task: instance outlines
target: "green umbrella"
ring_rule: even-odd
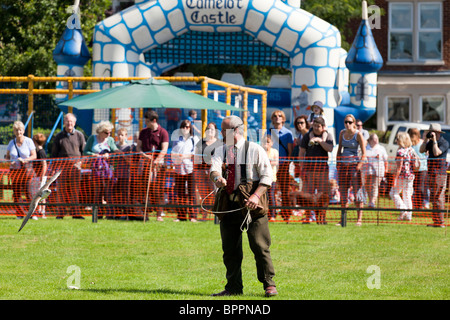
[[[174,108],[197,109],[229,110],[244,111],[246,110],[232,106],[206,98],[197,94],[184,90],[172,85],[167,80],[158,80],[151,78],[144,80],[136,80],[132,81],[128,84],[107,89],[93,93],[76,97],[70,100],[59,103],[60,106],[68,106],[76,108],[80,110],[91,109],[126,108]]]

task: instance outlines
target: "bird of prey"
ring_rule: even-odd
[[[41,187],[33,198],[30,204],[29,210],[26,216],[23,221],[21,226],[18,232],[22,231],[21,230],[35,211],[40,201],[46,199],[51,193],[51,189],[50,191],[49,187],[58,177],[61,174],[62,170],[58,170],[52,177],[48,179],[46,183]]]

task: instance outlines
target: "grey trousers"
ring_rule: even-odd
[[[220,224],[220,228],[222,241],[223,259],[226,269],[226,276],[227,282],[225,289],[230,292],[237,294],[242,293],[243,288],[241,267],[243,258],[241,225],[244,220],[244,215],[239,212],[225,214]],[[275,286],[273,279],[275,273],[270,253],[271,240],[267,215],[254,219],[250,224],[247,231],[248,238],[250,247],[255,257],[257,272],[257,277],[260,282],[263,283],[264,289],[269,286]]]

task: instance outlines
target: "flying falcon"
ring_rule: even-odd
[[[44,186],[42,186],[33,198],[30,204],[29,210],[26,216],[23,221],[21,226],[18,232],[22,231],[21,230],[35,211],[40,201],[46,199],[51,193],[51,189],[50,191],[49,187],[58,177],[61,174],[62,170],[58,170],[52,177],[48,179]]]

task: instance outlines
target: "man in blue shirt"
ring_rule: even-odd
[[[272,148],[277,149],[279,153],[279,168],[277,172],[277,183],[282,195],[281,196],[282,201],[281,206],[286,207],[291,206],[289,195],[289,169],[290,161],[289,157],[292,155],[294,138],[293,133],[287,128],[284,125],[286,121],[286,117],[283,111],[277,110],[272,113],[271,118],[272,124],[267,133],[272,137],[273,144]],[[284,220],[288,223],[291,213],[291,209],[282,209],[281,214]]]
[[[433,123],[430,126],[429,130],[424,132],[423,137],[424,142],[421,146],[419,151],[422,153],[427,151],[428,155],[428,159],[427,163],[428,167],[428,180],[430,192],[430,199],[433,205],[433,210],[440,210],[440,212],[433,212],[432,214],[433,224],[429,224],[430,227],[445,227],[444,217],[445,201],[445,191],[447,183],[447,172],[446,174],[447,164],[446,160],[449,147],[449,142],[444,139],[441,135],[442,132],[440,124]]]

